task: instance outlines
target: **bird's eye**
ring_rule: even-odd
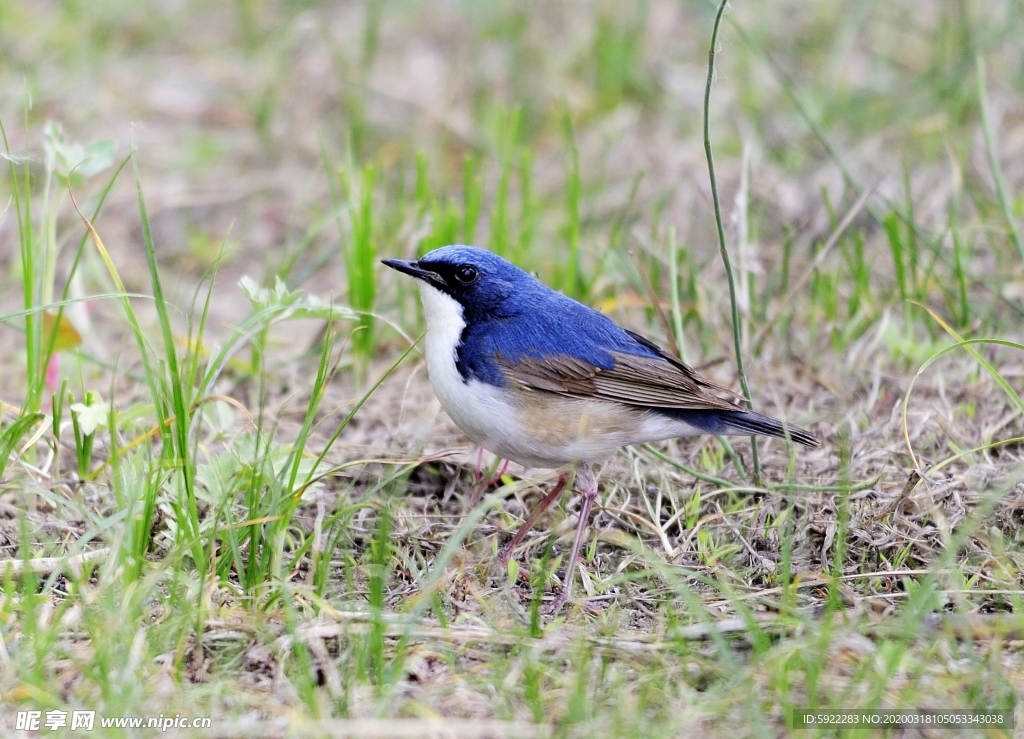
[[[462,265],[455,270],[455,278],[462,284],[467,285],[475,281],[478,276],[478,270],[471,265]]]

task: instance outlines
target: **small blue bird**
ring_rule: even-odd
[[[818,446],[818,439],[809,432],[735,405],[743,398],[701,377],[697,372],[650,341],[617,325],[604,315],[548,287],[496,254],[472,246],[445,246],[412,261],[384,259],[383,264],[417,279],[427,325],[425,352],[430,382],[444,410],[473,441],[499,457],[530,467],[554,469],[575,466],[574,486],[583,494],[576,534],[561,594],[552,607],[556,611],[569,597],[573,573],[598,486],[590,465],[606,460],[622,446],[698,434],[755,434],[786,438],[809,447]],[[498,556],[503,565],[539,516],[562,492],[569,473],[563,472],[553,490],[545,497]]]

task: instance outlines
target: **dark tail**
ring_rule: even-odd
[[[720,435],[743,434],[761,435],[782,438],[788,438],[797,443],[811,448],[818,447],[820,443],[819,439],[812,433],[796,426],[786,424],[772,417],[752,411],[704,410],[673,409],[661,411],[672,417],[712,434]]]

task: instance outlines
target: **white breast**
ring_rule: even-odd
[[[465,324],[461,303],[421,280],[419,284],[427,327],[425,350],[428,371],[433,388],[442,406],[456,424],[475,442],[494,453],[518,462],[523,461],[511,454],[507,440],[519,436],[513,407],[506,399],[501,389],[476,380],[465,381],[459,373],[456,364],[457,350]]]

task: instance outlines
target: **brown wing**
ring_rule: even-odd
[[[514,363],[499,354],[495,359],[508,379],[526,389],[544,390],[565,395],[603,398],[629,404],[661,408],[739,410],[735,404],[712,393],[719,392],[738,399],[736,394],[703,378],[691,368],[641,337],[634,337],[659,354],[655,357],[613,353],[614,366],[607,370],[567,355],[558,355],[544,359],[526,358]]]
[[[706,379],[677,357],[666,352],[658,345],[642,336],[631,331],[624,330],[639,343],[657,354],[663,359],[672,365],[680,372],[688,377],[701,388],[705,388],[715,392],[725,394],[731,402],[735,402],[745,407],[746,402],[745,397],[729,389],[716,384]]]

